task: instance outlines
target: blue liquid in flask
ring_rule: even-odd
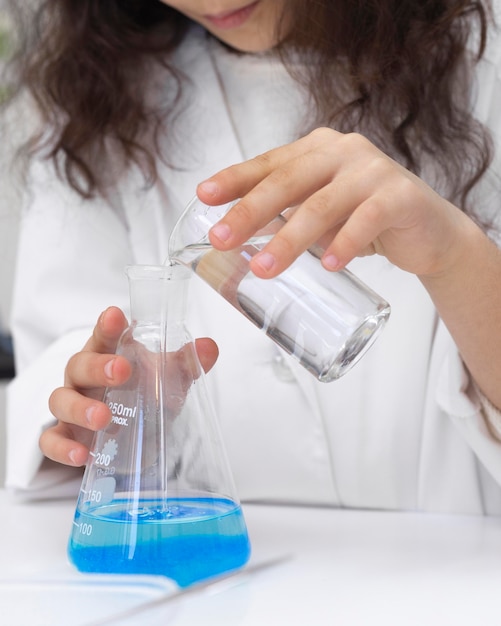
[[[111,504],[90,508],[84,512],[77,510],[68,549],[70,559],[79,571],[122,574],[141,574],[164,575],[176,581],[183,588],[195,582],[238,569],[246,563],[250,555],[250,545],[241,507],[232,500],[221,498],[173,498],[166,501],[154,500],[139,500],[132,509],[130,501],[116,501]]]

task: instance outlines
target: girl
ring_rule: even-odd
[[[104,386],[121,384],[129,375],[128,364],[112,352],[125,322],[128,295],[122,268],[129,263],[163,263],[171,227],[196,189],[201,201],[216,205],[239,197],[242,201],[211,231],[211,241],[220,251],[235,247],[288,206],[298,207],[289,222],[252,262],[252,270],[262,279],[277,275],[314,242],[322,244],[325,271],[335,271],[347,265],[392,304],[392,319],[374,347],[348,375],[333,384],[319,384],[199,281],[193,280],[189,326],[196,335],[210,335],[219,346],[220,358],[208,377],[241,498],[265,501],[471,513],[501,514],[501,312],[499,228],[501,123],[497,109],[501,64],[489,4],[467,0],[382,0],[378,3],[283,0],[108,0],[41,1],[34,30],[20,59],[22,84],[27,87],[43,123],[29,146],[33,155],[19,247],[13,323],[18,375],[10,387],[8,486],[19,493],[44,496],[74,491],[88,454],[89,435],[110,421],[110,411],[100,400]],[[207,339],[197,344],[207,370],[215,360],[215,345]]]

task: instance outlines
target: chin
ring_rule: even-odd
[[[238,35],[237,33],[227,34],[222,34],[218,32],[211,31],[211,34],[221,42],[237,51],[244,53],[259,53],[268,51],[272,49],[277,45],[277,41],[273,37],[265,38],[262,34],[254,36],[250,36]]]

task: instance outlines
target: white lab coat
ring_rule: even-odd
[[[220,347],[220,359],[206,379],[220,421],[240,499],[249,500],[408,510],[501,514],[501,444],[490,435],[480,405],[454,343],[417,278],[394,267],[383,257],[356,259],[349,268],[391,303],[392,314],[386,329],[364,359],[339,381],[321,384],[289,357],[279,357],[276,346],[198,278],[191,280],[188,325],[194,336],[212,336]],[[178,52],[178,63],[190,77],[199,96],[189,96],[167,150],[179,168],[175,170],[161,164],[159,182],[148,189],[135,169],[126,173],[117,193],[108,198],[85,202],[55,178],[44,164],[34,167],[31,198],[22,224],[12,322],[19,374],[9,387],[7,488],[28,497],[76,494],[81,473],[61,466],[40,469],[39,434],[53,419],[46,404],[51,391],[62,384],[66,360],[83,346],[100,312],[112,303],[128,310],[128,290],[123,267],[136,263],[162,263],[166,257],[168,237],[175,220],[194,193],[197,183],[226,165],[243,160],[242,134],[259,132],[259,120],[247,129],[235,128],[235,116],[228,114],[228,94],[223,92],[205,39],[196,29]],[[482,118],[494,128],[497,105],[494,90],[501,86],[496,46],[479,71],[480,82],[491,81],[493,92],[478,103]]]

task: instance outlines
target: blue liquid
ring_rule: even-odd
[[[135,502],[121,501],[102,506],[96,506],[84,512],[77,509],[68,548],[69,557],[78,570],[86,572],[164,575],[174,580],[183,587],[204,579],[237,569],[246,563],[250,555],[250,545],[241,508],[231,500],[206,498],[179,498],[166,501],[152,500]]]

